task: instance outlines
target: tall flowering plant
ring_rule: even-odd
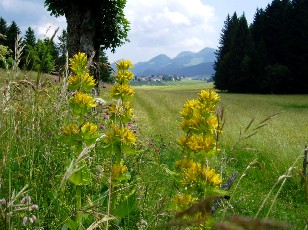
[[[88,153],[99,137],[98,126],[90,121],[91,117],[86,115],[97,106],[94,98],[89,94],[95,85],[95,80],[89,73],[87,56],[83,53],[79,53],[70,58],[70,68],[72,72],[68,79],[68,89],[70,90],[69,105],[71,113],[70,122],[63,127],[61,135],[63,140],[70,145],[70,149],[73,156],[73,159],[64,176],[63,181],[69,180],[72,184],[76,186],[76,221],[74,222],[70,219],[70,223],[75,223],[77,228],[82,228],[82,213],[81,215],[82,200],[81,187],[90,184],[91,175],[87,160],[89,157]]]
[[[216,107],[219,101],[219,97],[217,93],[213,91],[202,90],[198,95],[198,98],[193,100],[189,100],[185,103],[181,112],[182,120],[180,124],[184,134],[178,141],[178,143],[182,150],[182,159],[176,161],[174,168],[178,178],[179,188],[179,192],[174,198],[177,211],[186,209],[195,203],[199,201],[199,202],[219,191],[219,187],[222,182],[219,174],[210,165],[210,157],[215,155],[218,151],[217,144],[217,135],[222,131],[216,113]]]
[[[112,101],[107,106],[106,118],[107,124],[110,128],[107,132],[103,140],[106,148],[112,152],[113,163],[117,165],[121,164],[125,153],[131,153],[136,142],[136,138],[132,125],[134,119],[133,108],[132,110],[131,100],[134,94],[134,90],[130,86],[130,81],[134,76],[132,72],[129,69],[133,67],[130,61],[126,60],[120,60],[117,64],[116,62],[117,69],[113,75],[115,83],[111,88],[111,93]]]
[[[135,92],[130,86],[130,82],[134,76],[130,70],[133,66],[129,60],[121,60],[115,64],[117,68],[114,73],[113,76],[115,83],[111,88],[111,94],[112,100],[107,106],[105,117],[106,124],[103,126],[106,128],[105,135],[102,141],[105,147],[106,152],[108,152],[109,165],[108,169],[104,171],[107,179],[105,181],[109,188],[108,215],[111,213],[119,217],[125,217],[132,210],[134,202],[136,199],[135,190],[130,191],[128,184],[131,178],[131,175],[125,161],[127,154],[131,154],[135,152],[134,148],[136,141],[135,133],[133,129],[134,117],[131,101]],[[126,206],[129,204],[130,207]]]

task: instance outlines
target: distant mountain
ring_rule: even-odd
[[[146,71],[150,75],[158,69],[164,68],[163,67],[167,64],[165,63],[169,63],[172,59],[167,56],[168,55],[161,54],[153,58],[146,62],[139,62],[133,66],[136,66],[131,70],[134,72],[135,76],[145,75]]]
[[[205,76],[211,76],[214,72],[213,66],[215,59],[215,49],[207,47],[196,53],[189,51],[183,51],[179,53],[176,57],[172,59],[164,54],[161,54],[153,58],[146,62],[138,62],[132,70],[136,77],[145,75],[146,76],[161,74],[165,74],[178,75],[190,77]]]

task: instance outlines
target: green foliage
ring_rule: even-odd
[[[68,29],[67,31],[69,36],[68,45],[69,56],[73,56],[78,51],[86,52],[90,56],[92,51],[95,51],[99,58],[100,46],[105,50],[111,48],[115,52],[115,48],[120,46],[126,42],[129,29],[129,23],[124,14],[124,8],[127,0],[108,1],[100,2],[92,0],[86,3],[84,2],[49,0],[45,0],[45,5],[52,15],[58,16],[63,15],[67,18],[68,25]],[[84,33],[95,34],[93,37],[89,36],[89,40],[83,42],[92,46],[92,50],[85,50],[84,45],[79,43],[81,34]],[[91,24],[84,25],[83,20],[90,20]],[[89,13],[89,19],[83,16]],[[78,20],[74,20],[76,16]],[[78,32],[77,30],[73,28],[78,28]]]
[[[7,23],[5,19],[1,17],[0,18],[0,34],[4,35],[6,38],[7,34],[7,28],[8,30],[7,26]]]
[[[24,45],[29,45],[33,47],[34,47],[36,43],[36,39],[34,31],[31,27],[28,27],[28,28],[25,33],[25,35],[23,41]]]
[[[68,37],[67,32],[66,30],[62,30],[61,34],[58,37],[59,43],[57,45],[57,51],[59,55],[59,57],[56,62],[58,68],[63,70],[66,63],[67,49],[67,41]]]

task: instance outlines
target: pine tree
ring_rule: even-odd
[[[7,35],[7,30],[8,30],[7,26],[7,22],[1,17],[0,18],[0,34],[4,36],[4,37],[0,38],[0,44],[5,45],[7,45],[6,39],[5,38]]]
[[[17,35],[21,33],[21,32],[15,21],[12,21],[12,22],[8,28],[7,33],[7,45],[12,51],[12,57],[15,57],[15,44],[17,36]]]
[[[24,51],[21,59],[20,66],[24,69],[31,70],[34,66],[37,61],[38,63],[38,58],[37,53],[35,49],[36,42],[36,38],[34,30],[30,27],[29,26],[25,33],[24,40],[23,38]]]
[[[290,55],[289,66],[291,72],[294,84],[293,88],[295,88],[297,93],[308,93],[308,42],[307,44],[308,38],[308,0],[293,0],[292,3],[293,9],[293,13],[291,17],[293,19],[291,28],[292,30],[292,42],[290,50],[291,51]]]
[[[248,87],[249,87],[250,76],[249,74],[250,70],[251,54],[253,47],[253,43],[252,39],[245,15],[242,15],[239,19],[235,30],[232,42],[230,49],[230,64],[229,68],[230,68],[228,75],[229,80],[228,87],[229,85],[228,92],[245,92],[249,91]]]
[[[62,30],[61,35],[57,37],[59,41],[57,45],[56,45],[59,57],[58,57],[57,61],[57,65],[59,68],[60,69],[64,67],[66,62],[67,48],[67,41],[68,37],[67,32],[66,30]]]
[[[225,21],[224,26],[222,30],[221,37],[219,43],[220,45],[217,52],[216,53],[216,58],[217,58],[214,64],[215,74],[214,76],[215,88],[222,90],[228,90],[229,86],[228,85],[229,80],[228,77],[229,65],[231,60],[229,54],[231,47],[236,27],[238,22],[238,18],[236,13],[234,13],[232,17],[228,15]]]
[[[23,44],[25,45],[29,45],[33,47],[35,46],[36,42],[36,38],[34,30],[30,27],[29,26],[25,33],[24,39],[23,40]]]

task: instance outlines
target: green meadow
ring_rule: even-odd
[[[53,77],[42,75],[38,86],[34,85],[38,74],[32,73],[2,71],[0,76],[1,80],[1,106],[2,114],[0,122],[0,199],[1,229],[73,229],[76,213],[82,213],[83,229],[171,229],[165,224],[175,217],[170,204],[177,191],[172,172],[175,162],[180,159],[180,149],[176,141],[183,135],[179,125],[181,118],[180,111],[187,100],[194,99],[202,89],[213,89],[213,85],[202,81],[185,80],[165,83],[158,86],[144,85],[134,86],[135,93],[133,103],[135,120],[134,127],[138,141],[136,153],[123,157],[131,173],[131,181],[119,188],[127,199],[115,208],[115,212],[118,217],[111,215],[110,223],[106,220],[108,201],[108,184],[104,183],[103,168],[106,164],[106,150],[102,144],[96,143],[96,148],[91,150],[87,159],[92,175],[91,183],[84,186],[78,191],[75,185],[64,179],[75,156],[71,153],[77,150],[62,141],[59,136],[70,115],[67,89],[64,82],[55,82]],[[228,194],[231,198],[223,202],[217,209],[212,221],[216,223],[224,222],[227,217],[235,215],[265,220],[282,221],[290,225],[290,229],[308,229],[308,206],[307,179],[301,176],[304,149],[308,142],[308,95],[269,95],[231,94],[219,92],[220,100],[219,104],[224,124],[218,140],[219,152],[210,161],[225,182],[235,170],[238,174]],[[98,125],[103,123],[102,107],[91,111],[91,116]],[[110,100],[110,84],[106,88],[102,88],[100,97],[106,101]],[[35,215],[36,222],[22,225],[24,216]],[[76,196],[80,198],[79,209],[75,207]],[[23,203],[24,198],[29,200]],[[101,130],[103,136],[105,131]]]
[[[282,220],[292,224],[293,228],[304,229],[307,225],[308,218],[307,199],[307,185],[301,183],[301,174],[304,148],[308,141],[308,95],[262,95],[240,94],[219,93],[221,99],[220,104],[224,109],[224,125],[219,144],[221,151],[216,160],[216,165],[221,168],[221,172],[225,181],[235,170],[239,173],[230,192],[231,196],[230,203],[220,214],[224,216],[233,214],[255,216],[258,212],[258,217],[263,218],[267,215],[269,219]],[[179,112],[186,100],[195,98],[200,89],[212,89],[212,84],[195,81],[184,81],[177,84],[168,86],[141,86],[135,87],[136,92],[135,99],[136,113],[142,124],[142,130],[155,139],[158,136],[166,142],[176,146],[175,142],[182,134],[179,128],[180,116]],[[171,148],[172,158],[167,151],[165,159],[170,160],[175,159],[178,150]],[[263,208],[259,211],[264,199],[266,202]],[[289,175],[283,184],[284,175]],[[290,175],[287,171],[293,166]]]

